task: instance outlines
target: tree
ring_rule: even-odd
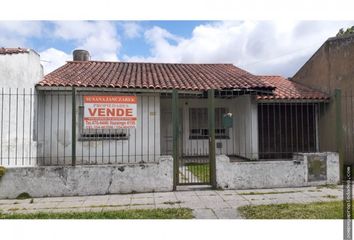
[[[344,32],[344,30],[345,29],[341,28],[336,35],[336,37],[340,37],[347,36],[353,34],[354,34],[354,26],[347,28]]]

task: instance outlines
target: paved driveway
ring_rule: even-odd
[[[241,218],[237,211],[238,207],[246,205],[255,205],[285,203],[304,203],[324,201],[332,201],[342,199],[342,186],[334,187],[317,187],[287,188],[247,190],[196,190],[169,192],[124,194],[96,196],[62,197],[38,198],[22,200],[0,200],[0,210],[6,213],[15,213],[52,212],[89,211],[119,210],[130,209],[178,208],[184,207],[192,209],[196,219],[234,219]]]

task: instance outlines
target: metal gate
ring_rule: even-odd
[[[189,109],[190,113],[186,114],[181,110],[180,106],[183,102],[183,98],[187,95],[180,94],[174,89],[172,96],[172,128],[173,144],[174,172],[174,189],[178,185],[210,185],[215,188],[216,187],[215,164],[215,115],[214,90],[209,90],[208,94],[204,93],[198,95],[194,94],[193,96],[200,101],[207,101],[207,107]],[[185,127],[184,122],[194,125],[195,127],[191,126]],[[189,121],[184,121],[188,114]],[[187,144],[195,146],[186,148]],[[187,98],[191,98],[190,94]],[[190,131],[187,135],[186,131]]]

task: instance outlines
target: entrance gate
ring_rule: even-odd
[[[214,188],[216,188],[215,149],[215,113],[214,90],[208,90],[208,94],[203,94],[208,100],[208,108],[200,108],[189,114],[190,122],[195,123],[199,126],[196,129],[189,126],[191,133],[189,138],[192,138],[197,146],[196,151],[183,149],[185,145],[183,140],[184,130],[181,120],[183,117],[179,107],[180,99],[177,90],[173,90],[172,97],[172,124],[174,171],[174,188],[175,190],[177,185],[210,185]],[[200,123],[202,119],[206,120]],[[194,115],[196,119],[192,119]],[[202,146],[198,146],[198,142]]]

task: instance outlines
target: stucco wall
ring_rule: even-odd
[[[40,61],[39,55],[30,49],[29,53],[13,54],[0,55],[0,134],[1,138],[0,147],[0,165],[9,166],[19,165],[24,166],[36,165],[36,144],[33,140],[33,126],[35,106],[34,86],[43,76],[43,70]]]
[[[354,74],[353,70],[354,60],[354,35],[349,37],[329,38],[300,69],[293,77],[292,80],[322,91],[328,93],[332,93],[334,89],[339,88],[343,90],[354,90],[353,78]]]
[[[137,95],[137,127],[133,129],[128,129],[128,138],[123,140],[99,140],[83,141],[79,139],[80,135],[79,127],[80,123],[79,112],[79,106],[83,106],[82,96],[87,94],[102,95],[123,95],[128,93],[122,93],[118,92],[100,92],[88,93],[82,92],[78,93],[76,101],[77,102],[76,133],[77,138],[76,145],[76,158],[77,164],[113,163],[153,162],[158,161],[160,154],[160,98],[158,94],[149,94]],[[39,110],[38,120],[35,124],[37,129],[36,134],[38,141],[38,158],[39,164],[53,165],[71,164],[72,139],[72,97],[70,92],[43,92],[39,100],[38,112]]]
[[[216,163],[216,174],[218,187],[224,189],[242,189],[284,187],[289,187],[312,186],[324,184],[337,184],[339,181],[339,165],[338,154],[334,153],[313,153],[319,155],[325,155],[327,158],[327,180],[311,182],[308,181],[308,167],[307,156],[312,154],[298,154],[296,161],[282,160],[284,161],[264,161],[230,162],[230,159],[224,155],[217,156]]]
[[[172,157],[168,156],[162,156],[157,163],[135,164],[106,165],[94,166],[78,166],[74,167],[68,166],[62,166],[58,167],[50,166],[15,168],[8,168],[6,173],[0,180],[0,198],[16,198],[20,193],[27,192],[33,197],[58,196],[92,195],[122,193],[164,191],[172,191],[173,185],[173,169],[172,171],[173,163]]]
[[[329,38],[314,54],[300,69],[293,77],[291,80],[297,82],[333,95],[335,89],[342,89],[342,95],[353,95],[354,91],[354,73],[353,69],[354,63],[354,35],[347,37]],[[332,101],[321,118],[319,124],[319,131],[320,151],[338,151],[337,142],[335,141],[336,131],[335,125],[336,117],[336,111],[333,96]],[[353,105],[348,98],[342,98],[342,115],[344,135],[343,140],[344,142],[350,139],[353,141],[353,134],[351,131],[353,127],[352,116],[347,117],[346,113]],[[352,150],[347,157],[353,158]],[[351,101],[354,101],[352,97]]]
[[[11,54],[0,54],[0,79],[1,87],[8,88],[34,88],[35,84],[40,81],[43,76],[43,68],[40,62],[40,56],[34,51],[30,49],[29,53]]]
[[[216,147],[216,154],[236,155],[254,159],[258,159],[258,124],[257,105],[254,99],[251,95],[244,95],[233,99],[215,99],[215,108],[223,107],[233,114],[233,127],[229,129],[229,139],[216,139],[216,145],[221,144],[220,148]],[[208,139],[190,139],[189,135],[189,108],[208,108],[208,99],[179,99],[180,110],[180,122],[181,126],[180,135],[183,154],[189,156],[193,156],[208,155],[209,147]],[[172,153],[172,149],[171,100],[167,99],[161,99],[161,113],[162,117],[161,128],[161,149],[163,153],[170,154]]]

